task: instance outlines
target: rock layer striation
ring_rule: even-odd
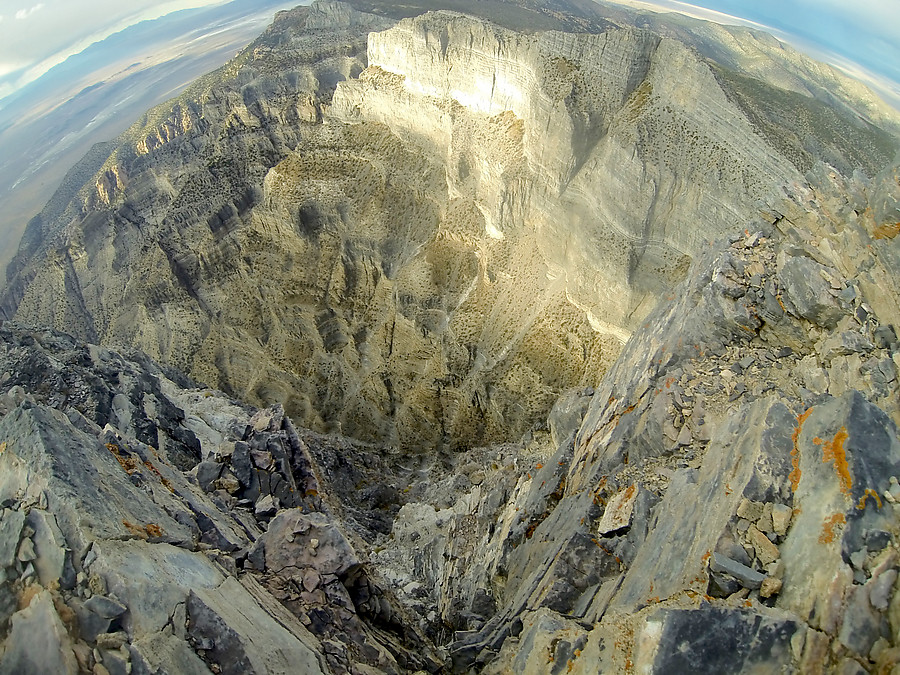
[[[338,3],[323,2],[280,15],[269,31],[223,69],[199,82],[176,101],[156,109],[125,135],[96,176],[60,215],[58,208],[33,222],[9,273],[2,316],[70,331],[87,340],[130,346],[257,406],[279,402],[303,425],[406,448],[461,447],[517,439],[545,417],[561,391],[594,384],[659,297],[679,279],[709,242],[752,218],[757,200],[784,183],[804,183],[793,156],[805,148],[805,117],[747,108],[772,92],[724,85],[722,71],[676,40],[624,25],[602,33],[520,32],[444,10],[397,22]],[[839,114],[822,142],[857,128]],[[816,103],[800,97],[794,109]]]

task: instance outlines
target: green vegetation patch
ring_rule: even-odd
[[[742,109],[759,134],[794,164],[804,174],[819,160],[825,161],[847,175],[858,167],[871,177],[892,161],[900,146],[900,141],[889,133],[857,117],[853,117],[821,102],[798,93],[785,90],[725,68],[712,64],[712,68],[727,96]]]
[[[602,32],[614,26],[600,17],[598,10],[592,7],[591,3],[573,2],[521,0],[515,2],[508,0],[416,0],[404,2],[390,2],[386,0],[349,0],[348,4],[360,11],[400,19],[416,16],[429,11],[448,10],[475,15],[510,29],[525,32],[556,30],[582,32]]]

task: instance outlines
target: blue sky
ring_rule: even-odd
[[[742,23],[769,30],[778,37],[816,58],[840,67],[847,72],[873,86],[896,105],[900,99],[900,0],[693,0],[686,2],[675,0],[611,0],[634,6],[655,7],[669,11],[675,11],[723,23]]]

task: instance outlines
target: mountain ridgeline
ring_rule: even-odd
[[[269,30],[224,68],[200,80],[176,100],[157,108],[123,135],[96,176],[62,210],[57,199],[30,227],[2,298],[2,316],[69,331],[85,339],[134,347],[209,384],[259,406],[281,401],[298,424],[407,448],[455,447],[516,439],[543,419],[558,395],[571,387],[595,385],[634,328],[703,249],[756,214],[756,202],[781,185],[801,181],[814,156],[846,170],[874,175],[894,157],[896,138],[860,118],[704,60],[694,48],[644,29],[581,21],[602,32],[519,31],[447,11],[401,20],[359,12],[350,5],[319,3],[279,15]],[[528,6],[494,2],[498,19],[519,28],[537,15]]]
[[[239,56],[86,157],[27,230],[0,298],[0,439],[0,672],[130,673],[453,673],[894,672],[900,665],[900,293],[900,117],[854,81],[761,33],[578,0],[397,3],[322,1],[283,13]]]

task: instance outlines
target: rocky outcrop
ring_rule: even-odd
[[[281,404],[302,426],[402,448],[465,448],[517,439],[544,420],[561,392],[594,385],[650,309],[713,239],[741,227],[755,212],[755,201],[783,182],[804,182],[793,159],[807,137],[802,115],[749,112],[755,89],[745,87],[738,101],[719,70],[677,41],[646,30],[595,23],[606,32],[518,31],[450,12],[435,12],[397,22],[338,3],[320,3],[279,15],[273,26],[240,56],[128,131],[95,177],[57,218],[36,224],[14,266],[1,303],[3,316],[66,330],[92,342],[129,345],[253,405]],[[837,149],[834,160],[853,165],[853,157]],[[784,128],[777,144],[765,129]]]
[[[853,183],[824,170],[808,178],[816,186],[770,206],[752,229],[709,251],[670,300],[662,302],[629,342],[613,369],[588,398],[591,402],[574,440],[558,432],[536,436],[514,454],[517,471],[496,452],[466,472],[479,478],[452,506],[439,500],[404,506],[396,516],[393,541],[376,558],[399,589],[423,577],[441,616],[459,629],[449,653],[457,671],[474,666],[496,673],[546,672],[549,667],[575,672],[680,671],[689,663],[705,672],[795,669],[801,672],[884,668],[896,663],[891,607],[897,562],[896,479],[900,461],[897,344],[893,327],[895,307],[869,280],[894,273],[896,240],[882,238],[869,206],[894,180],[890,171],[871,183]],[[795,265],[814,274],[793,275]]]
[[[31,331],[7,325],[2,328],[0,450],[0,563],[3,567],[2,622],[7,640],[0,661],[0,672],[168,672],[350,672],[368,666],[382,672],[437,668],[436,656],[404,612],[353,551],[371,531],[352,523],[349,535],[326,500],[310,450],[279,407],[254,412],[210,390],[186,389],[141,355],[130,358],[47,331]],[[327,442],[311,439],[327,455]]]
[[[410,454],[295,427],[279,405],[257,411],[196,385],[135,352],[119,353],[60,334],[6,323],[0,330],[0,567],[0,617],[6,641],[0,660],[2,672],[279,672],[300,667],[306,672],[633,672],[796,670],[800,672],[884,671],[897,665],[900,475],[897,298],[884,294],[877,280],[897,274],[896,242],[875,219],[893,215],[898,203],[893,169],[871,181],[846,180],[822,167],[802,190],[769,204],[746,230],[712,247],[636,332],[605,379],[561,396],[547,420],[518,442],[457,453]]]

